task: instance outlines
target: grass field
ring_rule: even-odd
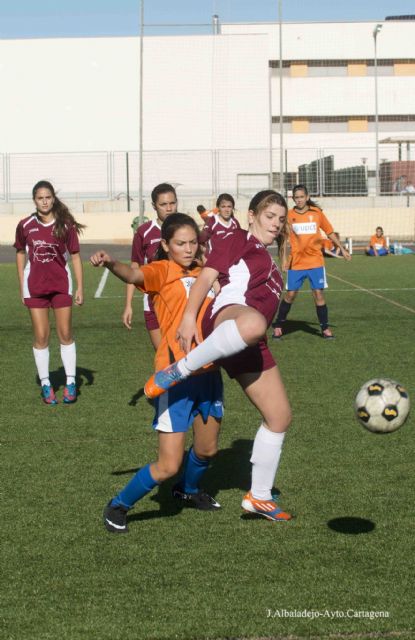
[[[140,303],[137,296],[133,331],[127,332],[121,325],[123,285],[110,275],[100,299],[93,298],[103,271],[85,265],[86,299],[84,307],[73,312],[78,351],[79,401],[71,406],[46,407],[40,400],[31,348],[31,329],[26,309],[19,303],[14,265],[0,265],[1,307],[2,400],[1,433],[3,503],[2,520],[3,589],[1,619],[4,640],[168,639],[283,638],[415,638],[413,591],[415,460],[414,415],[396,434],[374,435],[360,427],[353,415],[353,399],[360,385],[369,378],[383,376],[399,380],[415,400],[415,261],[412,255],[372,260],[358,255],[349,265],[339,260],[327,261],[329,285],[327,300],[336,341],[321,340],[309,292],[301,292],[293,309],[283,342],[270,344],[278,359],[293,408],[293,424],[287,437],[276,484],[282,494],[281,505],[297,515],[290,523],[274,523],[241,515],[240,501],[250,482],[249,454],[260,418],[233,381],[225,380],[226,408],[220,451],[205,479],[205,487],[224,507],[215,514],[179,508],[170,497],[171,481],[142,501],[130,515],[128,536],[113,536],[102,525],[102,508],[138,467],[155,457],[156,437],[151,429],[152,407],[137,393],[152,370],[152,350],[143,327]],[[55,333],[51,341],[51,377],[61,396],[64,380]],[[381,617],[365,617],[365,612],[380,612]]]

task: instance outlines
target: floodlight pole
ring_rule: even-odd
[[[383,24],[377,24],[373,30],[374,48],[374,75],[375,97],[375,158],[376,168],[375,177],[376,175],[375,184],[375,195],[377,196],[379,193],[379,133],[378,110],[378,80],[377,57],[377,38],[378,34],[382,28]]]
[[[144,24],[144,0],[140,0],[140,56],[139,79],[139,183],[138,187],[139,209],[139,216],[140,224],[142,224],[144,220],[143,193],[143,46]]]

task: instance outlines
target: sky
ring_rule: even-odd
[[[212,14],[218,14],[221,22],[271,22],[277,20],[279,3],[281,5],[283,21],[379,21],[390,15],[415,14],[415,0],[185,0],[142,0],[144,4],[145,35],[168,34],[210,33]],[[140,32],[140,0],[0,0],[0,38],[92,37],[97,36],[133,36]],[[166,25],[200,25],[198,26],[166,26]]]

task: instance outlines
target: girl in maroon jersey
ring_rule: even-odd
[[[46,404],[53,405],[58,403],[49,378],[49,337],[50,333],[49,308],[53,308],[59,341],[62,361],[66,375],[66,382],[63,395],[63,401],[68,404],[76,401],[76,348],[72,332],[72,277],[66,260],[70,254],[77,284],[73,301],[78,305],[83,305],[83,277],[82,264],[79,251],[79,234],[84,226],[76,221],[66,206],[58,198],[51,183],[47,181],[40,181],[33,187],[32,194],[36,209],[35,213],[20,221],[17,227],[15,244],[17,268],[22,301],[29,309],[34,335],[33,352],[42,390],[42,399]]]
[[[234,217],[235,202],[233,196],[224,192],[218,196],[216,203],[216,208],[215,212],[209,213],[205,220],[205,224],[201,233],[201,241],[205,243],[209,241],[208,251],[211,250],[212,243],[216,238],[224,235],[229,231],[240,228],[240,224]]]
[[[151,194],[152,205],[156,213],[156,219],[144,223],[138,227],[134,235],[131,254],[131,268],[138,268],[153,260],[160,244],[161,236],[161,225],[167,216],[177,212],[177,196],[174,187],[167,183],[161,183],[154,188]],[[157,318],[149,295],[144,293],[144,321],[152,343],[156,351],[161,341],[161,334]],[[123,325],[131,331],[133,314],[132,303],[135,287],[127,284],[125,305],[122,317]]]
[[[186,357],[152,376],[143,389],[148,397],[156,397],[209,362],[215,361],[225,369],[230,377],[236,378],[247,396],[262,414],[262,423],[255,436],[252,455],[252,486],[242,502],[242,507],[245,511],[259,514],[271,520],[288,520],[292,517],[280,509],[271,493],[281,453],[284,437],[291,420],[291,409],[279,371],[266,342],[265,334],[277,309],[283,285],[282,276],[267,249],[276,239],[279,246],[280,258],[284,260],[288,232],[286,203],[283,197],[274,191],[262,191],[251,200],[248,213],[249,231],[237,229],[216,240],[207,261],[189,295],[189,300],[177,333],[182,349],[187,353]],[[195,318],[206,293],[217,277],[222,288],[206,312],[202,327],[205,340],[201,342],[196,329]],[[200,344],[190,352],[193,340]]]

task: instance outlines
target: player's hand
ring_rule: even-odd
[[[191,349],[192,343],[194,340],[198,345],[201,341],[198,335],[196,321],[195,317],[190,316],[186,316],[185,313],[177,330],[176,339],[179,343],[181,349],[187,354]]]
[[[129,330],[131,330],[132,326],[132,320],[133,314],[132,307],[130,306],[126,306],[122,315],[122,321],[125,327]]]
[[[351,261],[351,257],[349,253],[346,249],[342,248],[342,252],[343,258],[347,261]]]
[[[75,293],[74,300],[75,305],[80,306],[83,304],[84,300],[83,290],[79,289],[77,289]]]
[[[99,250],[101,251],[98,251],[90,257],[90,262],[93,266],[98,267],[104,267],[111,262],[111,258],[110,257],[104,250]]]

